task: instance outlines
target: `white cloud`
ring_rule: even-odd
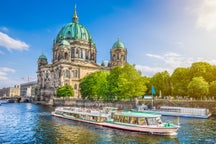
[[[201,5],[201,6],[198,11],[197,26],[204,29],[208,31],[212,31],[216,30],[216,0],[204,0],[202,4]]]
[[[29,46],[29,45],[22,41],[14,39],[8,36],[7,34],[0,32],[0,46],[2,46],[8,49],[9,50],[20,50],[20,51],[24,50],[28,50]]]
[[[146,56],[158,59],[163,59],[163,57],[159,56],[161,55],[151,54],[147,53]]]
[[[173,52],[169,52],[161,55],[154,54],[151,54],[149,53],[145,55],[149,57],[150,58],[152,58],[157,61],[157,65],[156,66],[152,66],[136,65],[136,69],[141,71],[143,75],[151,76],[158,72],[167,71],[171,74],[172,74],[173,70],[174,70],[178,67],[190,67],[192,63],[202,61],[207,62],[211,64],[216,65],[216,59],[212,59],[210,60],[203,58],[200,57],[196,58],[188,57],[190,58],[184,57],[181,55]]]
[[[3,51],[0,50],[0,55],[4,54]]]
[[[162,62],[168,66],[172,68],[180,67],[185,66],[187,66],[193,62],[193,59],[191,58],[186,58],[182,56],[181,55],[174,52],[168,52],[162,55],[150,54],[146,54],[146,56],[153,58],[155,58],[161,60],[161,62]]]
[[[135,68],[140,71],[141,71],[143,75],[150,76],[151,76],[158,72],[166,71],[170,72],[171,70],[168,68],[156,67],[152,67],[140,65],[136,65]]]
[[[0,67],[0,81],[5,80],[9,79],[8,78],[7,75],[8,77],[8,73],[13,73],[16,71],[14,69],[6,67]]]

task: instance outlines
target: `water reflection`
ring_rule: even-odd
[[[13,104],[4,104],[0,106],[0,143],[47,143],[58,144],[67,143],[90,144],[116,144],[152,144],[156,143],[165,144],[188,143],[203,143],[212,144],[216,142],[216,117],[212,117],[208,119],[198,119],[180,118],[181,127],[178,131],[178,136],[157,136],[153,135],[119,130],[103,127],[93,125],[84,123],[76,122],[51,116],[50,113],[54,108],[45,106],[34,105],[29,103],[25,104],[19,104],[15,103]],[[163,121],[172,121],[176,118],[172,117],[162,117]]]

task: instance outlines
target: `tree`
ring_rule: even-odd
[[[74,96],[74,92],[73,88],[69,85],[65,85],[65,86],[58,87],[57,90],[57,96],[60,97],[73,97]]]
[[[157,95],[159,95],[160,90],[161,91],[163,95],[171,95],[171,85],[170,76],[168,72],[166,71],[162,72],[159,72],[157,73],[151,78],[150,83],[152,85],[154,85]]]
[[[189,70],[189,68],[176,68],[171,76],[172,93],[173,96],[186,96],[187,94],[187,87],[190,81]]]
[[[126,64],[122,67],[116,67],[112,69],[109,76],[108,77],[108,86],[109,88],[108,97],[112,100],[116,98],[118,100],[132,99],[135,97],[144,95],[147,90],[146,84],[148,81],[149,80],[145,77],[142,77],[140,72],[136,70],[134,66],[127,64]]]
[[[106,100],[108,101],[112,101],[116,99],[114,98],[120,99],[118,100],[122,99],[123,94],[122,94],[124,86],[125,79],[120,77],[122,76],[121,75],[123,71],[122,71],[120,66],[118,66],[111,69],[110,73],[107,78],[108,86],[108,90]]]
[[[191,97],[197,98],[201,98],[207,96],[209,92],[209,84],[205,81],[203,77],[194,77],[190,83],[189,84],[187,88],[188,90],[188,95]]]
[[[126,63],[122,69],[123,72],[122,73],[121,78],[123,78],[125,83],[124,84],[124,93],[123,93],[126,99],[133,99],[135,97],[139,96],[143,96],[147,90],[147,88],[146,84],[148,81],[149,80],[145,77],[142,77],[140,71],[139,71],[135,69],[135,64],[134,66],[127,64]]]
[[[93,73],[89,75],[82,79],[80,83],[81,93],[83,99],[97,100],[101,99],[105,101],[122,100],[128,99],[132,99],[137,96],[141,96],[144,95],[147,89],[146,84],[149,80],[145,77],[142,77],[140,72],[135,69],[135,67],[128,64],[127,64],[122,67],[118,66],[111,69],[110,73],[101,71]]]
[[[80,83],[81,93],[83,99],[88,98],[86,99],[93,100],[98,100],[104,98],[107,93],[107,75],[110,73],[106,72],[100,71],[91,74],[82,79]]]
[[[190,73],[191,79],[194,77],[200,77],[200,76],[204,78],[207,82],[210,82],[216,80],[214,75],[215,73],[214,74],[215,70],[215,67],[206,62],[195,62],[195,64],[194,62],[190,68]]]
[[[216,98],[216,81],[214,81],[210,83],[209,88],[209,96],[212,96]]]

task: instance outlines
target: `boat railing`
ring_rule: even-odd
[[[64,108],[59,108],[60,110],[71,113],[82,114],[90,115],[101,116],[108,116],[109,114],[108,113],[104,113],[103,110],[96,109],[84,108],[69,107],[62,107]]]
[[[165,106],[161,106],[160,109],[161,111],[174,112],[185,114],[196,115],[200,115],[202,116],[207,115],[209,114],[209,110],[205,108],[195,108],[179,107],[173,107]]]

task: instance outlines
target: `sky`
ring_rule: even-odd
[[[0,8],[0,88],[9,87],[29,81],[33,81],[37,79],[37,59],[43,52],[47,57],[50,64],[52,59],[52,43],[63,26],[71,22],[74,10],[74,6],[76,3],[76,8],[79,19],[79,23],[85,26],[91,34],[96,45],[97,53],[97,63],[100,64],[103,60],[108,63],[110,56],[110,50],[119,37],[126,47],[128,52],[127,61],[131,64],[135,64],[137,69],[141,71],[144,76],[151,76],[158,72],[167,71],[171,74],[176,67],[190,67],[193,62],[204,61],[216,66],[216,0],[91,0],[91,1],[77,0],[2,0]]]

